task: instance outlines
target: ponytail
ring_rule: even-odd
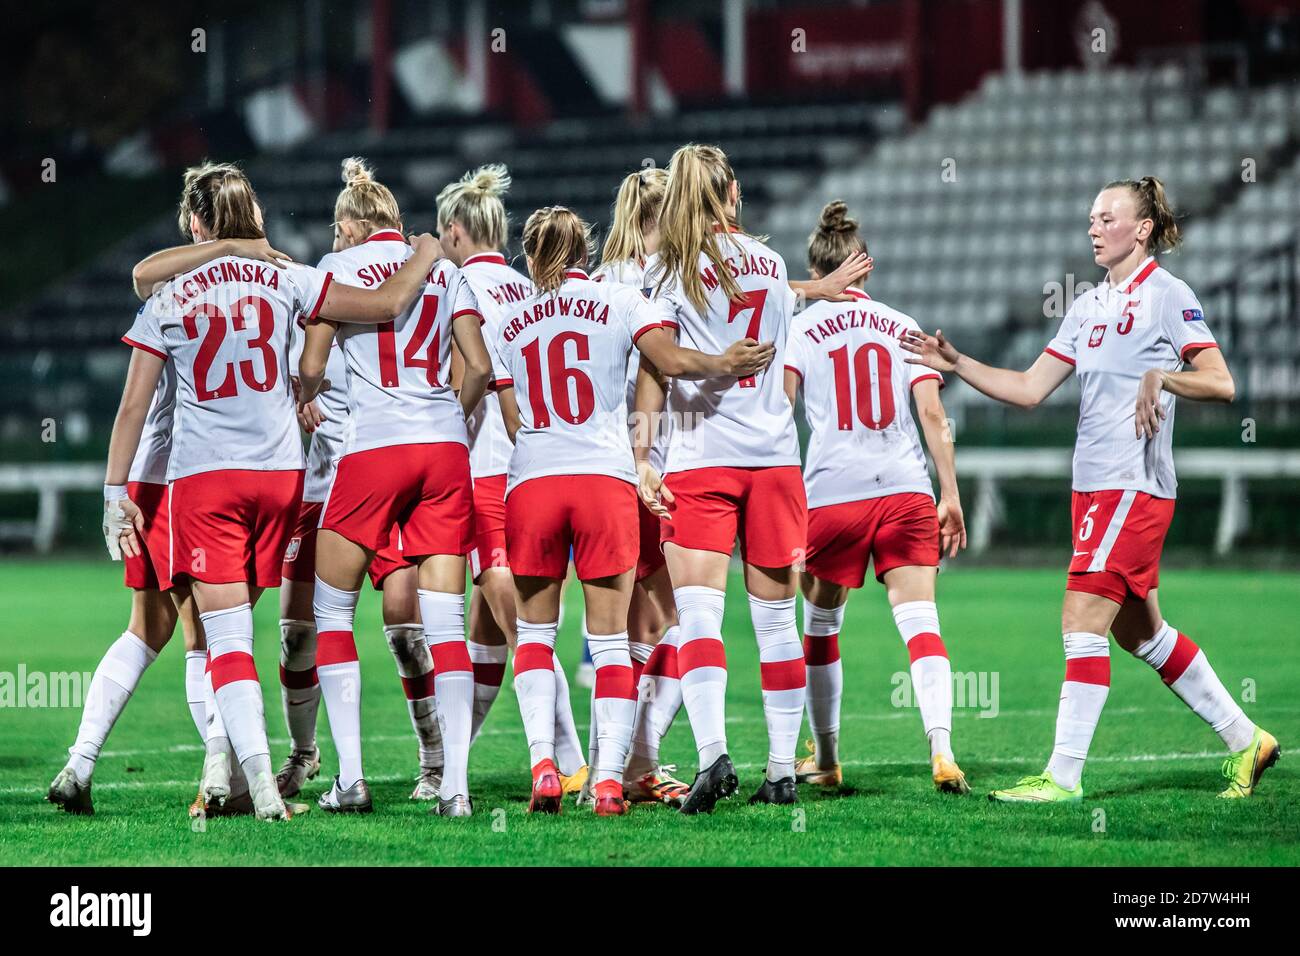
[[[523,233],[523,249],[529,261],[530,271],[534,285],[539,292],[550,294],[556,292],[564,281],[566,271],[571,267],[584,265],[588,260],[590,249],[589,226],[570,209],[560,206],[539,208],[526,221]]]
[[[674,152],[670,163],[667,187],[660,219],[661,240],[659,253],[663,266],[659,287],[671,276],[679,282],[687,299],[702,313],[707,309],[707,297],[700,275],[699,258],[702,253],[712,265],[721,287],[729,300],[736,301],[744,294],[725,261],[716,227],[731,230],[739,225],[726,211],[730,184],[736,179],[724,152],[716,146],[688,144]],[[736,244],[728,234],[725,241]]]
[[[213,239],[265,239],[264,231],[258,223],[257,213],[258,203],[256,194],[245,173],[233,164],[206,163],[185,170],[182,194],[178,209],[178,223],[181,233],[192,241],[191,220],[195,214]]]
[[[602,251],[602,265],[609,265],[632,260],[640,262],[646,258],[645,235],[656,227],[664,199],[669,173],[657,167],[650,167],[628,175],[621,184],[614,204],[611,226]]]
[[[364,160],[358,157],[350,157],[342,162],[342,176],[345,186],[336,199],[334,214],[336,222],[350,220],[369,223],[372,231],[383,229],[402,229],[401,218],[397,201],[389,188],[375,180],[373,170]]]
[[[1128,188],[1134,195],[1137,202],[1137,219],[1152,219],[1153,227],[1146,244],[1148,253],[1154,255],[1173,251],[1182,241],[1181,230],[1172,206],[1167,196],[1164,183],[1156,177],[1147,176],[1137,180],[1118,180],[1107,184],[1105,188]]]
[[[511,178],[506,166],[492,163],[466,173],[460,180],[443,188],[437,198],[437,226],[440,232],[448,228],[453,221],[459,223],[475,245],[504,250],[509,227],[509,221],[502,198],[510,188]]]
[[[847,256],[856,252],[867,253],[867,244],[859,233],[859,222],[847,217],[847,204],[840,199],[827,204],[823,209],[818,226],[809,238],[808,259],[809,267],[824,276],[834,271]]]

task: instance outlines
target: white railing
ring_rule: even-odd
[[[1193,449],[1175,453],[1177,473],[1183,479],[1219,479],[1221,490],[1215,548],[1216,554],[1226,554],[1249,525],[1247,490],[1249,480],[1300,479],[1300,451],[1245,448],[1241,450]],[[975,482],[973,510],[969,516],[971,550],[977,553],[986,549],[1003,517],[1002,484],[1006,481],[1029,478],[1059,479],[1065,492],[1071,471],[1071,453],[1069,449],[957,448],[957,471],[963,482]],[[53,549],[62,523],[62,496],[68,492],[100,492],[104,465],[97,463],[70,464],[0,464],[0,493],[37,493],[38,505],[35,521],[13,522],[1,528],[7,537],[29,540],[39,554]],[[968,483],[964,499],[972,500]]]

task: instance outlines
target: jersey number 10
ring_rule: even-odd
[[[850,370],[849,346],[845,345],[829,353],[833,366],[838,426],[839,430],[853,430],[854,406],[858,420],[870,430],[883,430],[893,422],[896,414],[891,377],[892,373],[892,361],[888,350],[880,344],[869,343],[860,347],[853,356]],[[872,375],[871,359],[875,355],[875,376]],[[852,398],[856,390],[856,403]]]

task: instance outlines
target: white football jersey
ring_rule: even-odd
[[[474,295],[453,264],[444,259],[434,265],[423,292],[398,320],[377,324],[340,324],[338,335],[348,369],[348,398],[352,424],[345,454],[403,444],[451,442],[467,443],[464,413],[450,383],[451,323],[463,315],[479,316]],[[372,289],[396,272],[411,254],[411,249],[397,231],[381,231],[349,249],[326,255],[320,263],[341,282]]]
[[[594,281],[605,282],[638,290],[648,299],[653,290],[648,287],[645,276],[645,264],[627,260],[603,265],[591,274]],[[626,404],[629,412],[628,424],[630,437],[635,435],[635,390],[640,364],[640,353],[634,349],[630,354],[627,370]],[[664,467],[664,455],[667,437],[661,421],[648,457],[651,466],[662,475]],[[667,382],[667,389],[672,388],[672,379]]]
[[[513,386],[522,421],[508,469],[507,494],[527,479],[555,475],[607,475],[635,483],[636,474],[627,426],[626,371],[629,353],[640,334],[660,327],[657,319],[639,290],[593,281],[581,269],[572,269],[556,293],[537,293],[506,314],[491,349],[498,387]]]
[[[1073,462],[1073,487],[1075,491],[1136,490],[1161,498],[1175,498],[1177,485],[1172,454],[1175,396],[1167,391],[1159,394],[1165,416],[1154,439],[1135,438],[1135,408],[1140,379],[1147,370],[1158,368],[1173,372],[1181,368],[1189,350],[1218,346],[1205,321],[1201,305],[1186,283],[1160,268],[1154,258],[1148,257],[1128,279],[1113,287],[1106,280],[1074,301],[1045,352],[1076,367],[1081,389],[1079,424]]]
[[[943,378],[925,366],[906,364],[907,353],[899,347],[899,339],[906,330],[920,331],[914,319],[851,288],[857,302],[816,302],[793,319],[784,367],[797,373],[801,380],[805,412],[811,433],[804,473],[809,508],[912,492],[934,496],[910,402],[911,388],[922,380]]]
[[[296,316],[315,317],[332,278],[327,272],[296,264],[283,269],[250,259],[223,257],[174,278],[149,299],[127,337],[169,356],[177,374],[177,398],[168,481],[212,470],[301,470],[305,465],[295,410],[288,360],[292,325]]]
[[[162,350],[132,339],[129,331],[122,339],[125,343],[156,355],[165,362],[143,425],[139,444],[130,468],[128,480],[134,482],[165,484],[172,443],[177,380],[174,364]],[[154,323],[153,340],[158,341],[161,337],[156,327],[156,317],[142,305],[137,313],[137,321],[148,315],[147,321]]]
[[[325,372],[331,388],[318,394],[315,401],[324,419],[310,437],[307,453],[303,498],[304,502],[325,502],[339,461],[351,433],[351,419],[349,410],[346,362],[338,342],[334,340],[331,344]],[[294,338],[290,353],[290,368],[296,372],[300,361],[304,337],[299,332]]]
[[[710,261],[702,252],[699,267],[707,294],[707,310],[701,315],[672,276],[659,285],[661,270],[656,256],[646,265],[647,285],[654,288],[651,301],[658,321],[668,329],[677,329],[680,345],[711,354],[721,354],[733,343],[745,337],[776,344],[775,361],[758,376],[696,380],[676,379],[668,394],[669,432],[665,468],[667,473],[707,467],[754,467],[800,465],[798,442],[792,411],[783,391],[783,358],[795,303],[783,258],[758,240],[738,232],[720,239],[724,259],[746,296],[743,302],[729,301]]]
[[[499,253],[480,253],[467,258],[462,265],[462,275],[474,291],[483,320],[483,336],[489,346],[495,340],[504,317],[533,294],[532,281],[508,265],[505,256]],[[467,422],[470,446],[470,465],[472,478],[483,478],[507,473],[514,446],[506,432],[498,398],[494,389],[490,389]]]

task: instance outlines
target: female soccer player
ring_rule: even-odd
[[[469,648],[474,670],[474,719],[472,737],[476,737],[498,693],[504,677],[507,655],[516,640],[514,590],[505,544],[505,502],[506,474],[513,447],[507,435],[495,391],[490,391],[467,421],[475,516],[475,546],[470,556],[473,581],[469,619]],[[486,341],[492,341],[504,317],[534,291],[531,280],[511,267],[502,253],[507,241],[508,219],[502,199],[511,183],[506,167],[494,163],[468,172],[459,180],[446,186],[437,197],[437,223],[441,245],[476,295]],[[561,663],[555,659],[556,700],[555,725],[556,757],[565,793],[575,793],[583,787],[588,775],[571,707],[568,681]],[[453,347],[453,365],[460,364],[460,355]]]
[[[421,237],[418,258],[377,291],[332,287],[330,275],[305,267],[279,268],[228,256],[181,275],[150,297],[129,336],[143,347],[133,359],[142,366],[127,391],[111,444],[106,484],[122,488],[139,445],[146,402],[169,359],[178,377],[174,443],[168,466],[171,580],[190,582],[208,643],[217,706],[249,785],[255,813],[266,820],[288,816],[271,774],[260,690],[252,660],[252,605],[265,587],[278,585],[280,565],[301,494],[303,459],[296,428],[287,361],[289,323],[295,314],[381,319],[399,316],[419,290],[439,250],[433,237]],[[262,238],[261,214],[251,185],[240,169],[225,165],[209,165],[187,172],[185,190],[191,213],[189,228],[195,239]],[[124,493],[115,499],[125,525],[119,536],[124,553],[136,555],[144,525],[140,508]],[[222,804],[229,790],[205,785],[208,798]]]
[[[734,794],[739,781],[727,752],[724,710],[726,667],[721,634],[728,563],[739,534],[752,617],[759,647],[770,750],[765,780],[750,802],[796,802],[795,747],[805,701],[804,660],[794,610],[796,579],[792,567],[803,552],[806,536],[806,506],[794,420],[780,374],[768,371],[735,379],[674,382],[667,399],[671,427],[663,481],[649,462],[650,443],[639,439],[636,447],[642,501],[662,516],[663,547],[680,622],[679,667],[683,697],[699,751],[700,769],[681,808],[684,813],[710,812],[718,799]],[[739,187],[725,154],[716,147],[690,144],[674,152],[660,223],[660,249],[646,271],[658,317],[690,347],[719,352],[740,337],[775,342],[777,364],[781,363],[795,300],[782,257],[738,228]],[[659,414],[664,396],[649,376],[640,376],[635,406],[638,417]]]
[[[437,815],[470,816],[467,766],[473,706],[472,666],[465,643],[464,604],[466,557],[472,546],[473,510],[465,420],[482,398],[490,375],[490,361],[479,330],[481,319],[473,292],[450,261],[442,261],[431,272],[421,298],[402,315],[381,325],[316,322],[308,326],[300,368],[303,404],[317,393],[336,332],[348,367],[351,430],[324,508],[317,538],[315,612],[318,635],[317,669],[323,681],[337,663],[338,694],[323,686],[333,734],[340,753],[340,774],[319,803],[325,810],[369,811],[372,802],[361,768],[359,695],[355,691],[357,658],[352,631],[361,581],[377,554],[400,534],[401,554],[418,565],[420,619],[432,658],[434,693],[445,761]],[[413,253],[402,238],[400,212],[392,195],[359,160],[344,163],[348,187],[336,208],[341,250],[323,258],[321,268],[356,286],[372,285],[391,274]],[[453,336],[465,366],[458,399],[450,384],[450,352]],[[410,678],[427,680],[427,672]]]
[[[554,650],[561,589],[571,552],[583,588],[593,661],[596,667],[595,716],[598,734],[595,813],[614,816],[626,812],[622,782],[635,708],[626,620],[637,553],[635,473],[627,429],[626,386],[628,356],[634,344],[667,374],[726,377],[759,372],[775,352],[746,337],[718,356],[677,347],[638,291],[591,280],[583,269],[588,257],[588,227],[568,208],[550,207],[535,212],[524,225],[523,244],[535,292],[507,313],[493,341],[493,365],[507,431],[516,444],[509,465],[506,505],[506,548],[515,583],[518,614],[515,682],[530,750],[533,778],[530,811],[559,812],[562,789],[554,759]]]
[[[966,538],[945,409],[940,399],[941,376],[918,365],[907,367],[899,342],[904,330],[920,330],[913,319],[855,289],[853,303],[816,303],[794,318],[785,357],[785,389],[792,406],[801,387],[811,435],[804,475],[809,507],[808,546],[803,580],[808,715],[815,742],[815,752],[796,766],[798,780],[826,786],[839,786],[838,733],[843,680],[838,645],[849,589],[862,587],[868,562],[886,589],[895,621],[911,660],[911,675],[929,745],[933,781],[940,791],[967,794],[970,788],[951,755],[952,682],[950,665],[940,633],[934,586],[941,550],[953,557]],[[845,202],[828,203],[809,242],[808,265],[814,278],[830,270],[849,252],[867,250],[856,221],[847,217]],[[937,509],[908,396],[914,399],[941,488]]]
[[[1059,706],[1054,749],[1045,770],[989,797],[1008,802],[1078,801],[1083,797],[1080,774],[1109,689],[1110,665],[1107,632],[1125,649],[1153,667],[1169,687],[1221,737],[1229,753],[1222,770],[1229,784],[1220,797],[1247,798],[1280,753],[1276,739],[1248,720],[1195,643],[1164,621],[1157,598],[1159,556],[1173,514],[1176,483],[1171,451],[1175,397],[1230,403],[1236,387],[1195,296],[1187,285],[1161,268],[1153,256],[1176,247],[1181,235],[1160,179],[1146,177],[1109,183],[1092,203],[1089,233],[1096,264],[1107,270],[1107,280],[1075,300],[1043,354],[1024,372],[988,367],[959,352],[938,330],[933,336],[909,331],[903,347],[915,355],[907,361],[955,374],[989,397],[1025,408],[1035,407],[1076,370],[1081,384],[1080,415],[1073,467],[1073,548],[1062,615],[1066,670]]]

